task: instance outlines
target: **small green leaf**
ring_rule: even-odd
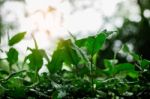
[[[136,71],[131,71],[133,72],[129,72],[128,75],[132,78],[137,78],[138,76],[138,72]]]
[[[7,61],[9,62],[10,66],[17,62],[18,60],[18,51],[14,48],[10,48],[8,52],[7,53]]]
[[[106,59],[104,60],[104,64],[107,70],[108,68],[110,72],[111,71],[112,71],[114,64],[110,61]]]
[[[116,59],[105,59],[104,62],[105,67],[108,68],[113,68],[111,67],[115,65],[116,63],[117,65],[118,60]]]
[[[104,62],[104,64],[106,68],[104,71],[105,73],[110,74],[110,75],[114,73],[114,66],[117,62],[117,60],[115,59],[110,60],[112,59],[107,60],[109,59],[105,59]]]
[[[122,48],[125,53],[129,53],[130,52],[129,48],[127,44],[124,44]]]
[[[135,61],[136,61],[140,60],[140,56],[139,55],[135,53],[131,53],[131,55]]]
[[[12,37],[9,41],[8,45],[11,46],[12,46],[17,43],[21,41],[24,37],[26,33],[27,32],[20,32],[22,33],[18,33]]]
[[[150,61],[148,60],[144,59],[141,61],[141,65],[142,69],[144,69],[148,68],[148,65],[150,65]]]

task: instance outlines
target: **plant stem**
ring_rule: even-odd
[[[46,98],[50,98],[51,97],[42,92],[38,91],[34,89],[30,89],[31,92],[35,92],[37,95],[42,96]]]
[[[94,83],[93,72],[93,68],[92,64],[93,66],[93,60],[92,59],[93,55],[90,59],[90,64],[91,62],[90,67],[90,73],[91,85],[91,91],[92,97],[94,94]]]
[[[14,73],[12,73],[6,78],[1,80],[0,82],[4,82],[3,83],[8,81],[8,80],[16,75],[17,75],[26,71],[27,70],[22,70]]]
[[[9,73],[12,74],[12,66],[9,62]]]

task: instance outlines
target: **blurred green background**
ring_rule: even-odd
[[[82,37],[83,36],[87,35],[91,35],[99,30],[108,29],[106,30],[114,31],[118,31],[118,34],[114,37],[112,39],[108,40],[105,48],[100,54],[101,58],[99,59],[102,60],[105,58],[111,58],[113,57],[115,52],[120,48],[122,44],[128,44],[132,51],[133,50],[144,58],[149,59],[150,59],[150,1],[148,0],[116,0],[114,3],[114,0],[58,0],[57,2],[54,0],[49,0],[49,2],[46,1],[48,0],[35,1],[37,0],[0,0],[0,28],[1,48],[4,42],[5,43],[3,40],[9,31],[11,35],[15,34],[18,31],[23,31],[29,28],[21,28],[28,26],[28,24],[23,24],[22,26],[22,20],[26,18],[30,18],[33,14],[39,13],[50,13],[57,10],[61,12],[60,16],[54,20],[54,24],[50,22],[51,25],[47,25],[49,26],[58,25],[55,21],[59,20],[58,24],[67,23],[67,26],[63,25],[62,27],[65,27],[66,31],[70,31],[71,32],[76,36]],[[126,60],[130,61],[130,57],[125,56],[121,54],[117,54],[117,58],[119,58],[121,63],[125,60]],[[57,34],[56,36],[60,34],[55,33],[51,33],[51,29],[52,27],[47,27],[46,29],[41,32],[45,32],[50,35],[52,39],[52,35]],[[30,33],[39,31],[40,25],[33,29],[32,28],[29,23],[29,25],[30,29],[25,31],[29,31]],[[39,9],[38,7],[43,8],[45,3],[47,3],[47,12],[43,12],[45,11],[43,9]],[[60,29],[61,25],[55,29]],[[40,16],[38,14],[34,16],[36,17]],[[35,22],[41,20],[36,19]],[[54,16],[49,18],[55,18],[55,16],[51,15]],[[79,21],[77,23],[73,22],[75,21]],[[33,10],[35,6],[36,10]],[[19,10],[21,12],[18,14]],[[46,16],[48,14],[45,14],[45,18]],[[89,19],[84,19],[87,17]],[[12,11],[16,9],[16,11]],[[66,35],[65,32],[64,35]],[[98,62],[101,63],[101,61]],[[33,1],[35,2],[30,2]],[[33,26],[35,25],[34,23]]]

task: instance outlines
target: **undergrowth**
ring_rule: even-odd
[[[77,39],[73,36],[66,40],[62,39],[58,41],[57,47],[52,55],[48,55],[44,49],[39,49],[36,40],[33,35],[33,39],[35,44],[35,48],[26,48],[30,53],[24,56],[24,61],[20,63],[18,50],[13,46],[18,43],[23,39],[26,34],[25,32],[19,33],[13,36],[8,42],[8,51],[5,52],[3,49],[0,49],[1,53],[6,54],[6,58],[0,59],[0,98],[3,99],[63,99],[92,99],[113,99],[140,98],[138,99],[149,97],[150,95],[150,60],[143,59],[141,56],[129,50],[128,46],[124,45],[122,47],[120,50],[129,55],[132,56],[132,62],[128,62],[120,63],[116,57],[112,59],[104,59],[103,64],[104,68],[98,64],[97,65],[98,57],[102,57],[99,54],[105,45],[106,40],[113,32],[103,31],[95,35],[80,39]],[[39,75],[39,70],[45,65],[47,68],[48,72],[44,72]],[[8,63],[8,68],[6,68],[4,63]]]

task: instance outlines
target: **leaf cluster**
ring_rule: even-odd
[[[35,48],[27,48],[27,50],[31,52],[24,57],[24,61],[20,63],[18,50],[15,48],[13,46],[21,41],[24,37],[26,33],[25,32],[19,33],[12,37],[8,42],[9,49],[6,53],[1,49],[3,53],[5,53],[7,57],[4,59],[0,59],[0,97],[8,99],[34,99],[38,98],[47,99],[65,99],[88,98],[92,98],[97,99],[104,98],[108,98],[112,99],[117,98],[132,98],[145,97],[149,96],[150,86],[149,80],[150,76],[149,69],[150,71],[150,60],[142,59],[142,57],[129,50],[128,46],[124,45],[121,50],[126,53],[132,56],[134,62],[119,63],[117,58],[109,59],[104,59],[104,64],[103,64],[105,68],[99,68],[103,66],[98,66],[97,62],[98,57],[100,57],[99,52],[105,48],[105,42],[112,32],[102,31],[95,35],[80,39],[75,39],[75,37],[71,37],[67,40],[61,39],[57,45],[57,47],[52,55],[48,55],[44,49],[39,49],[36,40],[33,35],[33,39],[35,44]],[[44,66],[47,68],[47,72],[39,73],[40,69]],[[6,64],[3,63],[8,63],[8,68],[5,68]]]

